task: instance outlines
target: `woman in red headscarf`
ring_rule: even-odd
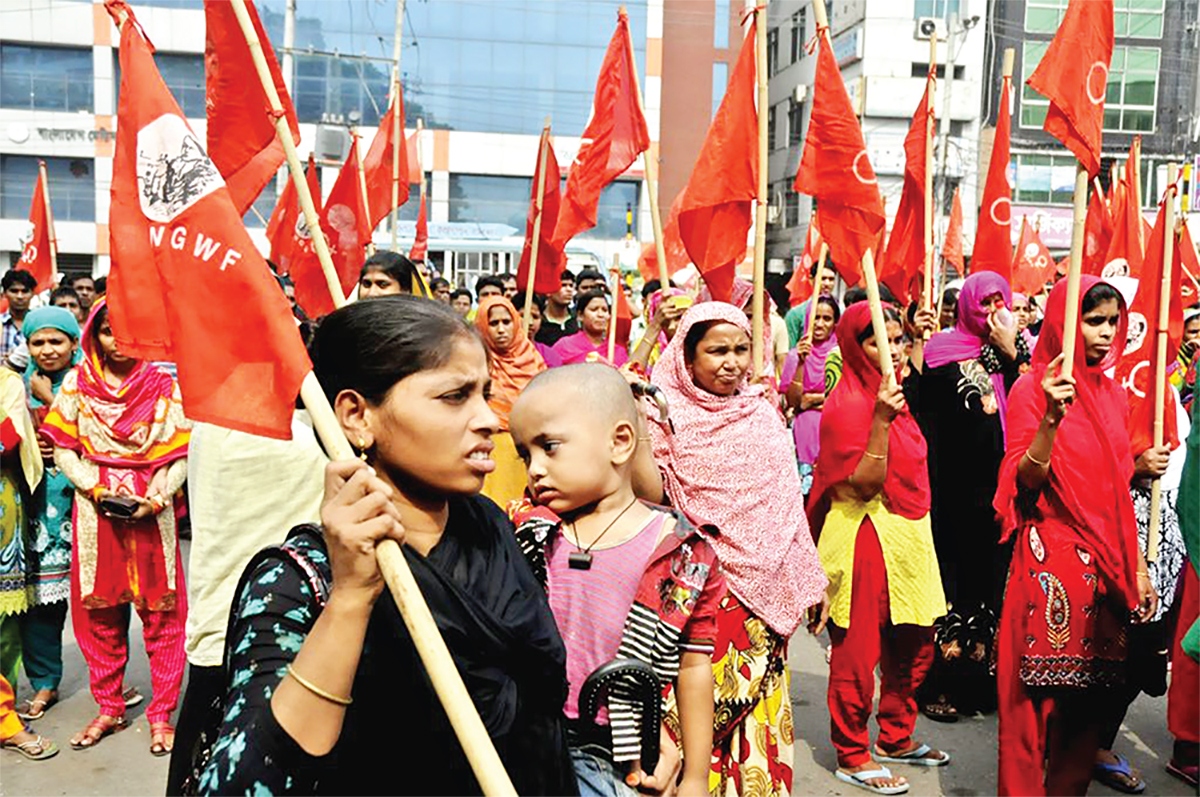
[[[1016,538],[997,641],[997,674],[999,706],[999,794],[1086,794],[1104,720],[1105,689],[1123,682],[1126,652],[1123,626],[1132,612],[1139,620],[1152,615],[1157,600],[1137,543],[1137,528],[1129,488],[1135,465],[1125,431],[1127,410],[1123,389],[1104,374],[1124,349],[1128,319],[1124,302],[1117,290],[1097,277],[1083,275],[1081,309],[1076,329],[1072,377],[1062,375],[1067,280],[1061,281],[1051,292],[1031,371],[1016,382],[1009,398],[1006,446],[994,507],[1002,520],[1004,538]]]
[[[948,764],[951,756],[912,739],[917,715],[915,691],[932,661],[932,626],[946,608],[930,522],[930,496],[926,442],[899,385],[883,382],[868,301],[848,307],[836,330],[843,360],[842,376],[825,404],[820,427],[820,447],[810,505],[812,527],[819,530],[818,551],[830,584],[818,619],[815,615],[809,629],[818,634],[828,624],[832,644],[828,697],[832,740],[838,756],[838,779],[883,795],[907,792],[907,781],[877,762],[938,766]],[[899,314],[887,306],[885,320],[895,373],[901,373],[903,328]],[[868,725],[875,694],[875,666],[880,668],[879,736],[873,750],[869,743]],[[921,327],[933,329],[933,314],[927,311],[921,316]],[[921,367],[921,345],[914,352],[914,365]]]

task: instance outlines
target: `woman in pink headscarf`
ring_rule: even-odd
[[[765,387],[748,381],[751,361],[750,322],[740,309],[724,302],[704,302],[689,309],[655,369],[651,381],[666,394],[670,408],[670,422],[649,424],[655,458],[663,473],[664,490],[671,503],[709,531],[731,588],[718,609],[718,630],[713,662],[716,688],[712,794],[733,794],[747,789],[746,779],[756,778],[759,793],[787,794],[792,780],[792,723],[786,655],[788,639],[799,625],[808,607],[820,603],[827,583],[807,523],[791,439]]]
[[[1012,297],[1007,280],[994,272],[980,272],[967,277],[958,296],[958,318],[955,328],[937,333],[927,342],[915,410],[928,442],[933,531],[944,588],[951,610],[939,623],[936,634],[938,656],[919,694],[925,714],[933,720],[954,721],[960,712],[994,711],[994,682],[988,671],[989,655],[1009,552],[997,546],[1000,530],[991,507],[1004,448],[1004,417],[1008,391],[1029,362],[1030,353],[1011,313]]]

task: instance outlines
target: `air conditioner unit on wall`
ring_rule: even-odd
[[[914,35],[914,39],[927,41],[936,36],[936,40],[943,41],[947,40],[947,28],[945,20],[933,17],[921,17],[916,20]]]
[[[322,161],[343,162],[348,155],[350,146],[350,137],[347,127],[317,125],[314,150],[316,159]]]

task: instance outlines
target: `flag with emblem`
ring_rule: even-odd
[[[49,206],[49,197],[45,165],[44,161],[39,161],[39,169],[31,205],[27,237],[22,239],[21,255],[16,267],[31,272],[37,283],[34,294],[52,287],[54,274],[54,256],[53,249],[55,245],[52,218]]]

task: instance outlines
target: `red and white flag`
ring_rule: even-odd
[[[531,188],[531,196],[524,245],[517,272],[518,288],[523,291],[528,284],[530,261],[532,257],[535,224],[538,212],[537,205],[540,190],[542,205],[538,241],[538,253],[534,277],[534,292],[544,294],[551,294],[559,291],[564,261],[563,252],[552,243],[561,203],[560,170],[548,129],[544,129],[539,144],[539,153]],[[542,170],[541,156],[544,147],[546,168]]]
[[[372,231],[395,207],[403,206],[409,198],[411,177],[406,171],[412,156],[403,130],[404,120],[403,92],[401,88],[395,95],[385,115],[380,118],[380,124],[363,159],[364,180],[370,209],[370,226]],[[400,134],[398,134],[401,166],[399,173],[397,201],[393,204],[393,163],[396,156],[394,144],[396,140],[395,129],[396,103],[399,103]]]
[[[1102,273],[1106,255],[1113,232],[1113,219],[1098,182],[1090,197],[1085,225],[1084,249],[1082,263],[1082,273],[1098,276]]]
[[[136,358],[175,361],[187,417],[252,434],[284,439],[289,438],[294,405],[302,380],[311,367],[288,303],[245,229],[222,178],[159,75],[148,45],[127,2],[107,0],[106,8],[120,26],[121,81],[109,222],[112,263],[108,292],[114,334],[123,352]]]
[[[993,143],[981,206],[979,212],[971,265],[972,272],[987,271],[998,273],[1011,283],[1013,252],[1011,238],[1011,185],[1008,178],[1010,159],[1011,125],[1011,79],[1004,77]]]
[[[235,206],[242,215],[247,211],[286,159],[283,147],[278,141],[270,104],[258,78],[250,51],[229,0],[204,0],[206,39],[205,47],[207,134],[208,155],[223,177]],[[252,0],[244,0],[259,41],[295,144],[300,140],[298,121],[271,44],[263,28]]]
[[[1022,217],[1022,227],[1012,266],[1011,289],[1031,297],[1040,293],[1046,281],[1053,277],[1056,264],[1048,249],[1042,241],[1038,232],[1028,221],[1028,217]]]
[[[315,253],[305,217],[300,209],[296,187],[290,176],[268,222],[267,235],[270,246],[270,259],[276,266],[280,274],[289,275],[296,263],[307,258],[315,258]],[[306,179],[310,194],[316,203],[321,198],[319,171],[315,165],[314,156],[310,152],[306,174]]]
[[[40,292],[52,286],[54,274],[54,260],[52,250],[55,245],[52,223],[52,215],[49,211],[48,187],[44,182],[44,163],[39,162],[39,171],[30,208],[28,238],[22,241],[22,251],[17,267],[29,271],[37,281],[35,293]]]

